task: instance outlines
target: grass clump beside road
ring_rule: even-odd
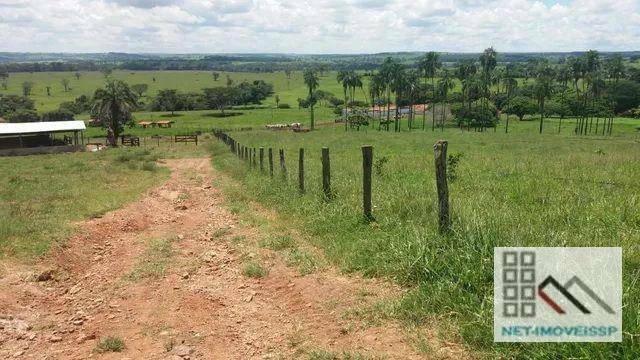
[[[268,273],[268,270],[263,266],[262,265],[255,262],[248,262],[243,266],[242,270],[242,274],[247,277],[254,278],[261,278],[265,277]]]
[[[53,244],[61,244],[73,231],[72,222],[99,216],[139,197],[145,190],[167,178],[169,170],[153,167],[154,171],[146,171],[152,167],[144,163],[154,162],[157,156],[149,152],[129,149],[116,149],[97,153],[79,153],[0,158],[0,241],[0,256],[15,256],[27,259],[44,254]]]
[[[450,129],[440,132],[387,133],[374,131],[346,132],[341,128],[327,128],[307,134],[261,131],[232,133],[235,139],[245,146],[284,149],[289,170],[288,181],[282,181],[277,167],[273,178],[233,156],[221,142],[213,148],[213,164],[244,183],[243,195],[275,210],[324,250],[327,258],[345,271],[387,277],[410,289],[389,313],[411,325],[429,324],[435,319],[452,325],[444,327],[458,334],[472,351],[498,357],[537,358],[541,359],[580,355],[585,358],[636,358],[640,356],[639,332],[640,290],[635,284],[640,276],[640,202],[638,195],[640,169],[637,165],[640,149],[632,134],[605,138],[535,133],[535,124],[513,121],[513,133],[471,133]],[[623,342],[602,344],[494,344],[492,335],[493,303],[493,250],[494,246],[621,246],[623,250]],[[449,153],[460,154],[455,179],[449,183],[454,230],[446,236],[437,232],[437,201],[433,169],[433,143],[440,138],[449,139]],[[362,158],[360,145],[374,144],[374,160],[384,157],[388,160],[373,177],[373,199],[375,222],[366,223],[361,215]],[[324,145],[330,147],[333,200],[327,202],[322,197],[320,151]],[[300,147],[305,147],[306,194],[300,196],[297,190],[297,154]]]
[[[99,340],[94,349],[94,351],[98,353],[115,352],[122,352],[125,348],[125,343],[121,338],[113,336],[108,336]]]

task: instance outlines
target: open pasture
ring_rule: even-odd
[[[568,126],[562,134],[535,134],[535,124],[515,122],[512,133],[495,132],[461,132],[456,129],[434,132],[390,133],[374,131],[346,132],[340,125],[305,134],[272,131],[230,132],[235,140],[249,148],[273,148],[275,169],[273,178],[232,155],[224,144],[218,142],[213,153],[214,164],[243,182],[248,192],[241,195],[274,208],[301,229],[345,271],[388,277],[412,289],[402,300],[372,311],[403,319],[410,324],[421,324],[436,319],[453,324],[450,336],[461,335],[467,345],[496,355],[539,358],[580,353],[590,358],[608,357],[612,354],[639,354],[638,342],[630,335],[638,333],[639,293],[636,285],[640,263],[640,203],[635,190],[639,188],[640,167],[636,160],[640,155],[640,143],[634,135],[621,133],[613,137],[576,137]],[[622,246],[624,261],[624,340],[622,344],[495,345],[492,341],[492,314],[493,246]],[[460,159],[447,170],[453,174],[449,187],[453,220],[453,233],[443,236],[438,234],[436,198],[433,163],[433,144],[438,139],[449,140],[449,154]],[[365,223],[362,213],[362,158],[360,146],[374,145],[373,204],[374,223]],[[320,153],[322,147],[330,148],[332,201],[325,201],[322,192]],[[298,194],[298,150],[305,148],[306,194]],[[277,155],[281,147],[285,152],[287,175],[283,181]]]

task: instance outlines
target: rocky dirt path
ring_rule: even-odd
[[[345,353],[387,358],[459,358],[464,354],[455,347],[435,343],[433,356],[418,353],[398,326],[391,321],[365,325],[344,315],[349,309],[373,303],[385,297],[397,295],[400,290],[382,282],[338,275],[329,267],[304,276],[290,266],[275,252],[257,247],[254,252],[245,250],[260,241],[261,234],[257,228],[240,221],[224,204],[223,194],[211,185],[216,177],[224,176],[213,172],[208,158],[169,160],[163,163],[173,171],[170,180],[127,207],[80,224],[84,231],[70,240],[65,248],[54,251],[34,267],[7,261],[0,264],[0,358],[51,359],[83,359],[88,357],[111,359],[254,359],[309,358]],[[262,259],[269,273],[261,278],[246,277],[242,272],[244,266],[255,257]],[[123,340],[125,347],[121,352],[96,352],[96,344],[108,335]],[[241,252],[235,242],[248,244]]]

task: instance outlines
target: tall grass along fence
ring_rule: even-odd
[[[447,141],[439,140],[434,145],[435,175],[438,198],[438,221],[440,233],[447,233],[451,227],[449,204],[449,195],[446,170],[447,158]],[[365,144],[362,148],[362,210],[365,221],[375,221],[372,210],[372,179],[373,157],[373,146]],[[265,147],[259,147],[259,165],[256,161],[256,148],[239,143],[232,137],[222,130],[214,129],[213,132],[215,137],[226,144],[231,152],[247,163],[252,168],[259,167],[261,173],[265,173],[264,162]],[[331,187],[331,170],[330,151],[329,147],[323,147],[321,151],[322,177],[322,193],[325,200],[330,201],[334,196]],[[305,152],[304,148],[300,148],[298,158],[298,189],[301,194],[305,193],[305,164],[304,160]],[[288,175],[284,149],[278,149],[279,170],[282,181],[288,181]],[[267,151],[269,177],[274,179],[274,151],[270,146]]]

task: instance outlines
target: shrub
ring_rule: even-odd
[[[124,350],[125,346],[124,341],[117,337],[111,336],[103,338],[96,344],[95,351],[99,353],[112,352],[120,352]]]
[[[243,268],[242,272],[244,276],[254,278],[261,278],[267,275],[267,270],[259,264],[254,262],[251,262],[246,264]]]
[[[480,99],[476,105],[473,105],[469,108],[463,105],[455,104],[451,109],[459,124],[468,124],[474,126],[494,127],[497,123],[497,110],[494,104],[490,101]]]
[[[291,105],[287,103],[280,103],[278,106],[279,109],[290,109],[291,107]]]
[[[25,109],[21,109],[9,114],[7,117],[8,122],[15,123],[36,122],[40,121],[40,117],[35,110]]]
[[[448,155],[447,160],[447,176],[448,180],[453,181],[457,178],[457,172],[456,174],[458,164],[463,156],[463,153],[453,153]]]
[[[382,176],[384,173],[384,167],[385,165],[389,160],[386,156],[382,156],[382,157],[377,158],[374,163],[374,165],[375,171],[378,176]]]
[[[157,171],[158,167],[156,163],[157,162],[151,161],[145,161],[142,166],[142,170],[146,171],[150,171],[153,172]]]

